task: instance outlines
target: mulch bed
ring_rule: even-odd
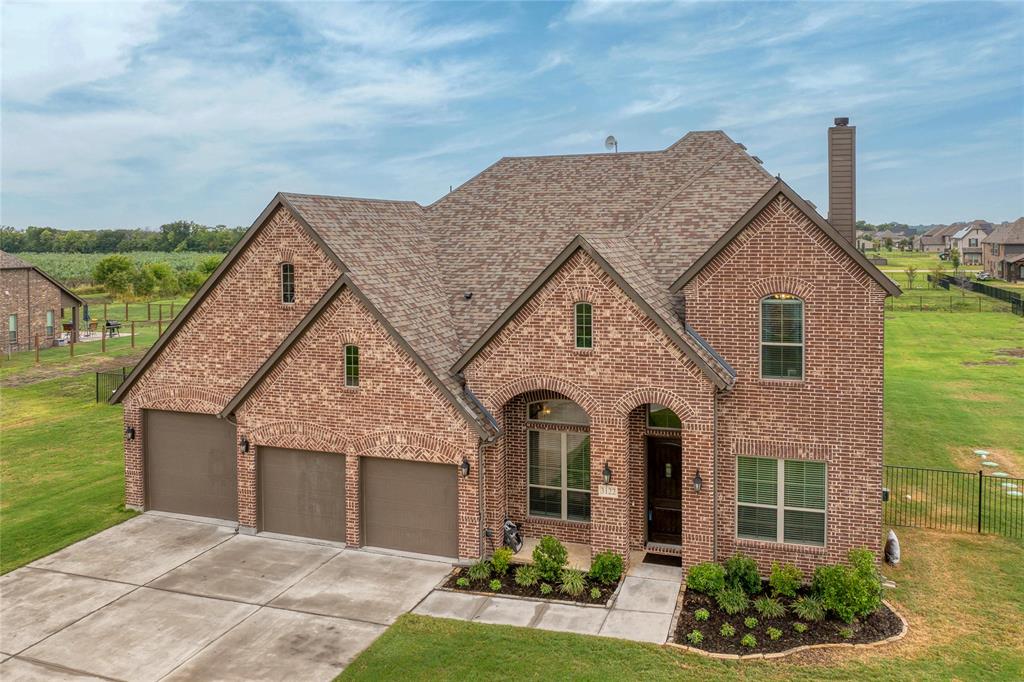
[[[553,591],[549,594],[545,595],[540,592],[540,583],[531,587],[523,587],[515,583],[514,576],[516,565],[512,565],[505,576],[493,576],[487,580],[471,582],[470,586],[466,588],[460,587],[456,584],[459,577],[468,577],[467,569],[461,568],[456,569],[443,586],[454,591],[476,592],[500,595],[526,597],[563,602],[599,605],[606,605],[616,588],[617,584],[607,586],[591,582],[588,578],[583,594],[577,597],[572,597],[561,592],[557,584],[552,585]],[[503,587],[498,591],[492,591],[489,586],[491,579],[499,579]],[[601,589],[601,596],[597,599],[592,599],[590,593],[592,586]]]
[[[782,652],[799,646],[832,643],[862,644],[883,640],[898,634],[902,629],[902,620],[884,604],[873,614],[849,625],[831,616],[818,623],[806,623],[808,629],[802,634],[793,629],[793,624],[800,621],[790,610],[781,618],[765,619],[751,606],[746,612],[730,616],[720,611],[713,597],[687,590],[685,596],[674,639],[676,643],[715,653],[744,655]],[[700,645],[691,644],[686,637],[695,628],[705,636]],[[752,633],[757,641],[757,646],[750,648],[741,645],[740,640],[746,633]],[[722,636],[719,631],[724,622],[735,627],[736,634],[728,638]],[[707,621],[697,621],[693,614],[700,608],[708,609],[710,616]],[[769,627],[777,628],[783,633],[780,639],[772,641],[766,632]],[[745,627],[744,619],[749,616],[757,617],[758,623],[753,629]],[[840,632],[845,628],[852,630],[853,636],[845,639]],[[782,602],[788,607],[790,600],[782,598]]]

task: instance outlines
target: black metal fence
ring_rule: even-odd
[[[105,401],[109,399],[113,392],[117,390],[130,373],[132,368],[123,366],[120,370],[95,373],[95,398],[96,402]]]
[[[981,282],[961,277],[955,277],[947,275],[942,275],[937,278],[928,273],[927,280],[947,290],[952,286],[975,292],[1000,301],[1007,303],[1014,314],[1024,315],[1024,300],[1020,293],[985,284]]]
[[[1014,538],[1024,538],[1024,479],[1001,475],[990,475],[981,470],[976,473],[946,470],[892,466],[884,466],[884,485],[889,491],[888,501],[883,503],[884,520],[887,525],[916,527],[967,532],[992,533]]]

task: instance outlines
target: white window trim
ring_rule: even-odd
[[[589,520],[571,519],[567,517],[568,499],[568,492],[575,492],[592,494],[590,489],[568,488],[567,465],[567,456],[568,452],[567,439],[569,432],[557,432],[561,438],[561,451],[560,474],[563,485],[558,487],[530,483],[529,477],[530,471],[529,432],[544,433],[554,433],[550,430],[542,431],[535,429],[529,429],[527,435],[527,461],[526,472],[527,494],[526,502],[528,515],[533,518],[566,521],[572,523],[589,523]],[[530,499],[529,492],[531,488],[560,491],[560,516],[557,517],[534,513],[530,508]],[[583,435],[589,439],[589,433],[578,432],[574,435]]]
[[[801,382],[806,380],[806,339],[807,305],[805,299],[792,294],[794,300],[800,301],[802,307],[801,330],[801,339],[799,343],[787,342],[764,342],[763,337],[763,302],[774,296],[785,292],[777,292],[761,298],[758,302],[758,323],[759,352],[758,356],[759,372],[759,379],[766,381]],[[801,354],[801,377],[777,377],[764,375],[763,360],[763,349],[765,345],[773,346],[800,347],[804,350]]]
[[[785,458],[775,458],[757,457],[746,455],[739,455],[736,460],[735,493],[736,506],[735,529],[735,535],[738,540],[743,540],[759,542],[771,542],[800,547],[824,548],[828,543],[828,494],[829,470],[828,463],[822,460],[806,460],[792,459],[788,461],[806,461],[821,462],[825,468],[824,488],[825,492],[825,508],[821,509],[789,506],[785,506]],[[739,502],[739,468],[738,461],[740,457],[756,459],[767,459],[775,462],[777,469],[777,489],[776,493],[777,501],[776,505]],[[816,513],[824,515],[824,538],[822,544],[796,542],[784,540],[785,520],[785,514],[786,510]],[[739,534],[739,510],[741,506],[776,510],[776,537],[774,541],[759,537],[747,537]]]

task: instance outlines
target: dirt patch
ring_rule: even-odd
[[[1021,457],[1005,449],[999,448],[994,449],[984,448],[989,454],[985,459],[973,453],[974,448],[951,448],[954,462],[958,468],[964,471],[975,472],[982,469],[988,477],[997,472],[1002,471],[1015,478],[1024,478],[1024,467],[1021,462]],[[982,464],[986,461],[991,461],[999,464],[999,467],[987,467]]]
[[[94,358],[82,359],[71,368],[66,365],[56,364],[31,367],[0,380],[0,386],[10,388],[28,385],[56,378],[71,377],[134,366],[142,357],[147,349],[142,349],[136,353],[114,357],[107,357],[101,356]]]
[[[540,584],[529,587],[524,587],[515,583],[513,568],[505,576],[494,576],[486,580],[472,581],[468,587],[461,587],[457,584],[458,578],[467,577],[467,569],[460,568],[455,570],[443,586],[454,591],[473,592],[479,592],[497,595],[509,595],[542,599],[555,601],[587,604],[606,605],[618,585],[607,586],[595,583],[588,579],[583,593],[577,597],[572,597],[561,592],[557,585],[552,585],[553,591],[546,595],[541,593]],[[501,581],[501,589],[496,591],[489,589],[489,584],[493,578]],[[596,586],[600,592],[600,596],[596,599],[591,597],[590,592]]]
[[[976,362],[966,361],[962,362],[963,366],[971,367],[978,366],[1006,366],[1016,364],[1015,362],[1008,360],[997,360],[991,360]]]
[[[1017,358],[1024,358],[1024,348],[1008,348],[995,351],[997,355],[1006,355]]]

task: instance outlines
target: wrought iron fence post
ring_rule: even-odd
[[[95,402],[99,403],[99,384],[100,376],[99,372],[95,372]]]
[[[983,470],[978,470],[978,501],[977,524],[977,530],[979,534],[982,532],[982,516],[983,482]]]

